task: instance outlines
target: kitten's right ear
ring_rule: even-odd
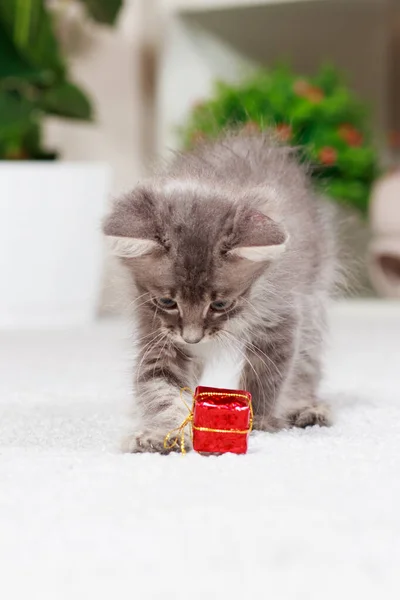
[[[116,202],[112,210],[103,223],[103,231],[109,241],[111,252],[115,255],[121,258],[137,258],[145,255],[160,247],[158,241],[158,229],[156,218],[155,202],[151,194],[144,187],[139,187]]]

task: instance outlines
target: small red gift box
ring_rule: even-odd
[[[252,427],[251,393],[240,390],[231,390],[199,386],[195,389],[192,426],[193,430],[193,447],[195,451],[202,453],[230,453],[242,454],[247,452],[248,436]]]

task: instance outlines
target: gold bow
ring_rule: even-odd
[[[173,450],[176,446],[180,445],[180,448],[182,455],[186,454],[185,441],[185,428],[190,424],[190,434],[193,439],[193,424],[192,426],[194,408],[195,398],[194,394],[191,388],[187,387],[180,388],[180,397],[182,401],[188,410],[189,414],[188,415],[177,428],[175,428],[168,432],[164,439],[164,448],[167,450]],[[191,409],[183,397],[184,392],[190,392],[192,396],[193,401]],[[176,432],[174,436],[170,442],[170,440],[175,431]]]
[[[181,455],[186,455],[185,440],[185,430],[188,425],[190,426],[190,436],[193,441],[193,430],[221,433],[248,434],[251,432],[253,424],[253,413],[252,402],[245,394],[235,393],[229,393],[223,394],[224,396],[239,397],[244,398],[249,401],[250,417],[249,428],[245,430],[229,429],[217,429],[205,427],[198,427],[193,425],[194,407],[196,398],[191,388],[187,387],[180,388],[180,397],[187,409],[189,414],[182,422],[179,426],[168,432],[164,439],[164,448],[169,451],[174,449],[176,446],[180,446]],[[184,392],[190,392],[192,396],[192,407],[190,408],[183,396]],[[203,392],[197,396],[220,396],[221,392]]]

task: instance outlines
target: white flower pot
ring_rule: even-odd
[[[0,328],[25,328],[79,325],[92,321],[96,317],[101,283],[103,263],[103,248],[101,232],[101,219],[105,211],[111,173],[107,165],[82,163],[44,162],[0,162]]]

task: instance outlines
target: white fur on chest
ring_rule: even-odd
[[[234,348],[227,345],[222,345],[219,343],[210,341],[203,344],[198,344],[194,349],[194,354],[204,361],[204,370],[199,382],[200,385],[232,389],[238,389],[240,382],[240,376],[243,364],[243,347],[239,346]]]

